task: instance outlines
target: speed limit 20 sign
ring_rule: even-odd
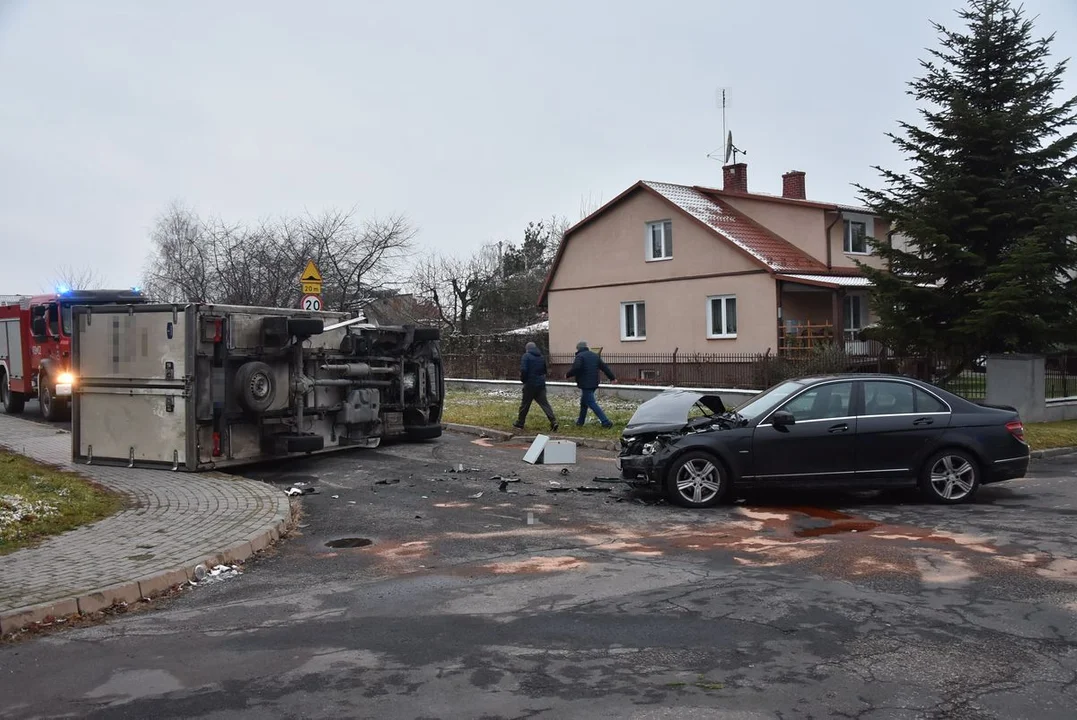
[[[309,311],[321,311],[321,300],[319,296],[315,295],[307,295],[302,298],[300,306],[302,310]]]

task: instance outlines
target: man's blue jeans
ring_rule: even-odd
[[[611,424],[607,417],[597,402],[595,395],[595,390],[581,389],[580,410],[577,425],[581,425],[585,424],[588,408],[593,412],[603,426],[607,426]]]

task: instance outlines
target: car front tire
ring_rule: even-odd
[[[921,472],[920,485],[921,491],[930,501],[941,504],[955,504],[967,502],[974,497],[980,486],[980,469],[977,460],[967,451],[956,449],[945,449],[931,456],[925,463]]]
[[[39,395],[38,399],[42,414],[45,420],[51,422],[57,422],[69,419],[69,407],[66,401],[56,397],[50,385],[50,379],[46,376],[41,376],[39,383]]]
[[[670,467],[665,482],[665,490],[670,501],[680,506],[690,508],[703,508],[712,507],[720,503],[727,493],[729,481],[721,461],[709,453],[700,451],[691,451],[677,458]]]

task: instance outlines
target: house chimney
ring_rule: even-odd
[[[783,189],[782,193],[783,197],[793,199],[806,199],[805,179],[805,173],[801,171],[790,171],[782,175],[783,183]]]
[[[746,163],[735,163],[735,164],[723,166],[724,191],[729,192],[748,193],[747,174],[747,167]]]

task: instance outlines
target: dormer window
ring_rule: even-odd
[[[672,222],[668,220],[647,223],[646,242],[646,258],[647,262],[672,259]]]

